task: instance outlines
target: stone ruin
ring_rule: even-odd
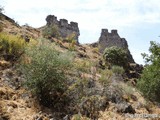
[[[128,48],[128,44],[125,38],[122,38],[118,35],[117,30],[111,30],[111,33],[108,32],[108,29],[102,29],[100,39],[99,37],[99,41],[98,43],[100,52],[103,53],[103,50],[104,52],[105,48],[115,46],[126,49],[128,53],[129,62],[131,63],[135,63],[133,58],[131,54],[130,53],[129,49]]]
[[[58,27],[58,31],[63,39],[64,38],[65,38],[72,34],[76,35],[75,36],[75,40],[76,38],[77,43],[79,43],[78,40],[78,38],[80,34],[79,30],[78,23],[74,22],[70,22],[70,25],[66,19],[61,19],[58,21],[56,16],[52,15],[48,15],[46,19],[47,23],[47,27],[48,26],[56,25]]]

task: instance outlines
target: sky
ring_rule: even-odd
[[[13,19],[21,25],[27,24],[33,27],[37,28],[45,25],[46,23],[45,19],[47,15],[55,15],[59,19],[66,19],[70,22],[71,21],[77,22],[80,30],[80,34],[79,41],[81,43],[90,43],[97,42],[100,36],[101,30],[102,28],[106,28],[110,31],[113,29],[117,29],[119,34],[121,38],[126,38],[132,55],[135,61],[140,64],[144,64],[144,61],[140,53],[147,53],[150,45],[150,41],[160,42],[160,5],[159,0],[0,0],[0,6],[4,7],[4,13]]]

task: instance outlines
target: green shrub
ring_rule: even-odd
[[[123,95],[121,96],[127,95],[125,96],[129,98],[127,99],[131,99],[131,95],[133,95],[133,92],[134,94],[136,89],[133,89],[135,88],[130,85],[126,83],[121,82],[121,83],[118,84],[120,90],[121,88],[123,92]]]
[[[81,113],[85,116],[93,120],[97,120],[99,116],[99,112],[102,108],[101,104],[102,105],[103,104],[103,100],[107,100],[106,99],[101,97],[102,96],[97,95],[94,95],[90,96],[86,96],[81,99],[81,104],[79,105],[80,113]]]
[[[113,74],[114,73],[110,70],[106,69],[107,70],[101,70],[100,73],[101,77],[99,79],[102,84],[106,86],[109,85],[111,78]]]
[[[151,46],[150,46],[149,50],[151,54],[150,55],[144,54],[143,53],[143,57],[144,57],[146,61],[146,65],[141,76],[141,78],[138,82],[138,85],[137,85],[139,89],[143,92],[144,96],[152,100],[154,100],[160,102],[160,93],[159,95],[160,87],[160,44],[153,42],[151,42]]]
[[[70,51],[74,51],[75,50],[76,38],[75,36],[77,36],[73,33],[71,34],[66,37],[66,40],[69,44],[69,49]]]
[[[91,65],[92,67],[92,62],[90,60],[84,59],[79,59],[74,62],[74,66],[78,72],[82,72],[89,73],[90,71]]]
[[[76,42],[74,39],[70,44],[69,42],[69,49],[70,51],[74,51],[75,50],[75,46]]]
[[[113,73],[118,74],[116,75],[121,75],[125,72],[123,68],[124,67],[117,66],[113,65],[115,66],[112,66],[112,69]]]
[[[80,114],[77,114],[73,115],[71,120],[91,120],[89,118],[85,117],[84,117]]]
[[[77,114],[75,114],[74,116],[73,114],[72,120],[81,120],[81,115]]]
[[[0,33],[0,54],[7,59],[7,55],[9,58],[9,55],[12,59],[16,59],[20,57],[24,52],[24,47],[26,46],[25,41],[25,40],[18,36],[11,35],[4,33]]]
[[[52,37],[59,38],[60,36],[60,34],[58,30],[58,27],[54,25],[50,26],[45,27],[42,31],[42,35],[46,38],[50,38]]]
[[[115,46],[107,48],[104,50],[103,57],[107,64],[110,63],[108,64],[121,66],[125,68],[127,67],[128,60],[127,55],[127,54],[126,50],[123,49]]]
[[[99,48],[98,47],[94,47],[92,50],[93,53],[99,53]]]
[[[57,102],[58,103],[60,102],[59,99],[64,100],[65,102],[66,97],[65,99],[61,99],[64,97],[63,94],[67,87],[66,83],[67,79],[67,73],[72,67],[72,56],[68,53],[62,53],[55,50],[53,45],[51,43],[47,43],[43,41],[42,41],[37,45],[35,45],[27,47],[25,51],[25,56],[23,61],[21,65],[21,69],[27,81],[26,82],[27,87],[32,91],[32,93],[36,95],[41,104],[45,105],[46,106],[55,107]],[[26,62],[27,60],[25,59],[29,59],[28,62]]]
[[[71,33],[73,34],[69,34],[66,38],[66,42],[67,40],[70,44],[71,43],[74,41],[76,42],[76,39],[75,41],[76,37],[75,33]]]

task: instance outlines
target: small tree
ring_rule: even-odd
[[[160,44],[152,41],[150,43],[151,45],[149,49],[150,55],[143,53],[142,55],[145,60],[146,64],[145,68],[144,68],[141,78],[138,82],[138,85],[137,85],[139,89],[143,92],[144,96],[152,100],[156,100],[156,101],[160,102],[160,93],[159,95],[160,87]]]
[[[104,50],[103,57],[107,64],[108,63],[112,65],[116,65],[121,66],[125,68],[127,67],[128,63],[127,53],[126,50],[123,49],[115,46],[107,48]]]
[[[72,64],[71,65],[72,60],[72,56],[69,54],[65,53],[61,53],[54,49],[54,46],[51,45],[51,43],[40,42],[39,44],[35,46],[27,47],[26,51],[25,52],[26,56],[25,56],[23,61],[24,61],[21,65],[21,69],[27,81],[26,82],[27,87],[36,95],[38,99],[43,105],[52,107],[56,105],[59,101],[59,100],[66,89],[67,73],[71,68]],[[66,99],[61,99],[64,100]]]
[[[51,38],[52,37],[59,38],[60,36],[58,29],[59,28],[55,25],[51,25],[53,26],[48,26],[43,29],[42,33],[45,38]]]
[[[0,55],[1,55],[7,60],[17,60],[24,52],[24,48],[26,45],[25,40],[23,39],[19,36],[12,35],[5,33],[0,33]]]

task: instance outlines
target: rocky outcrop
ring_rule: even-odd
[[[135,63],[133,58],[131,54],[130,53],[130,52],[128,48],[128,44],[125,38],[121,38],[117,32],[117,30],[111,30],[111,33],[108,32],[108,29],[102,29],[100,38],[99,39],[99,43],[98,43],[99,45],[99,49],[102,54],[103,52],[105,49],[105,48],[115,46],[126,49],[128,53],[129,62],[131,63]]]
[[[7,20],[12,23],[15,24],[17,23],[14,21],[14,20],[2,13],[0,13],[0,18],[3,19]]]
[[[70,25],[66,19],[61,19],[58,21],[56,16],[52,15],[48,15],[46,19],[47,23],[47,27],[48,26],[56,25],[58,28],[58,30],[62,38],[65,38],[72,34],[75,34],[75,38],[77,41],[78,44],[78,38],[80,34],[79,30],[78,23],[74,22],[70,22]]]

